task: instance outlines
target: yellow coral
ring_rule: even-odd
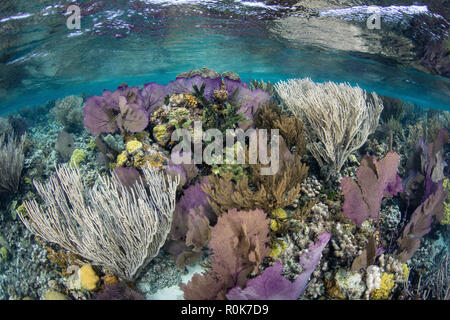
[[[126,149],[129,154],[132,154],[139,150],[143,147],[143,145],[140,141],[134,140],[132,140],[126,143]]]
[[[51,289],[50,289],[48,290],[47,290],[44,296],[44,300],[69,300],[69,298],[65,295],[61,293]]]
[[[157,154],[151,156],[150,161],[150,166],[155,167],[157,167],[161,166],[164,160],[164,159],[159,153],[155,153]]]
[[[167,129],[165,125],[158,125],[153,128],[153,133],[157,141],[161,144],[165,144],[166,136]]]
[[[270,225],[270,229],[274,231],[276,231],[280,228],[281,224],[282,223],[280,223],[276,220],[275,219],[271,219]]]
[[[85,161],[86,155],[84,151],[80,149],[75,149],[72,154],[71,158],[70,159],[70,166],[73,167],[78,166],[78,164]]]
[[[90,264],[84,264],[79,270],[79,280],[80,278],[82,288],[91,291],[95,289],[100,279],[95,272]]]
[[[23,203],[17,207],[16,210],[21,216],[26,217],[27,215],[27,211],[24,205],[24,203]]]
[[[169,121],[169,125],[176,127],[178,124],[178,120],[174,119],[173,119]]]
[[[144,167],[148,160],[142,153],[139,153],[134,156],[134,167]]]
[[[287,214],[285,210],[281,208],[277,209],[273,211],[272,210],[272,215],[277,218],[280,219],[285,219],[287,218]]]
[[[196,98],[190,94],[186,94],[185,97],[186,103],[187,101],[187,106],[191,108],[195,108],[197,106],[197,102],[198,103]]]
[[[128,152],[124,151],[118,155],[117,158],[116,166],[122,166],[126,163],[127,159],[127,153]]]
[[[370,299],[373,300],[384,300],[388,299],[389,296],[392,291],[393,288],[395,283],[394,280],[394,274],[388,273],[383,273],[381,276],[381,280],[380,287],[379,289],[375,289],[370,292]]]
[[[104,284],[114,284],[119,282],[119,281],[116,276],[115,276],[112,274],[106,274],[102,279]]]
[[[179,108],[177,108],[169,112],[169,116],[170,120],[174,119],[179,121],[180,120],[189,118],[190,114],[189,110],[183,107]]]
[[[91,138],[87,147],[87,149],[92,150],[94,150],[96,147],[96,142],[94,138]]]
[[[285,210],[280,208],[273,211],[272,210],[272,215],[274,218],[275,219],[271,219],[271,223],[270,226],[271,230],[276,231],[281,227],[281,223],[277,220],[282,220],[287,218],[287,214]]]
[[[134,136],[137,140],[142,142],[143,141],[144,141],[147,136],[148,138],[149,133],[146,131],[141,131],[141,132],[134,134]]]
[[[403,280],[406,280],[408,278],[409,274],[409,269],[406,263],[405,262],[402,266],[402,276]]]
[[[184,99],[185,99],[184,94],[173,94],[169,99],[169,104],[172,106],[177,106],[183,103]]]
[[[5,247],[1,247],[0,250],[0,261],[2,260],[6,260],[8,257],[8,252],[6,248]]]
[[[271,247],[270,257],[273,258],[277,258],[283,251],[286,247],[287,246],[285,242],[283,241],[275,242],[274,242]]]

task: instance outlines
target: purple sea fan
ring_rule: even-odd
[[[241,107],[238,112],[242,112],[246,118],[252,120],[254,115],[258,109],[260,107],[271,99],[269,93],[261,89],[252,90],[243,88],[241,88],[240,92],[237,93],[240,98]]]
[[[225,77],[224,80],[225,86],[227,91],[229,95],[232,95],[236,90],[237,89],[249,89],[249,85],[246,83],[239,80],[233,79],[231,79],[227,77]]]
[[[202,185],[209,184],[209,181],[207,177],[204,177],[200,182],[190,186],[184,191],[184,194],[178,202],[175,209],[173,216],[172,227],[170,234],[171,238],[175,240],[179,239],[183,239],[186,235],[188,231],[188,215],[191,209],[194,209],[203,206],[203,211],[210,222],[215,222],[215,216],[209,204],[208,199],[209,196],[202,190]]]
[[[120,97],[125,97],[128,103],[133,103],[142,106],[143,104],[143,99],[141,95],[141,92],[138,87],[128,87],[127,85],[123,85],[118,87],[115,91],[104,90],[102,94],[105,102],[109,107],[118,111],[119,107]]]
[[[151,83],[145,84],[143,90],[142,88],[141,94],[143,101],[143,105],[146,110],[151,114],[152,112],[156,110],[164,104],[164,99],[168,94],[168,86],[158,84],[158,83],[153,82]]]
[[[118,127],[122,131],[133,133],[140,132],[147,128],[149,115],[147,111],[143,108],[137,104],[133,103],[128,103],[125,97],[121,96],[119,99],[119,105],[120,113],[116,120]]]
[[[137,87],[131,87],[123,86],[114,91],[103,90],[103,96],[94,96],[87,99],[83,111],[85,128],[95,136],[105,133],[115,133],[119,128],[121,131],[138,132],[144,130],[148,123],[148,114],[146,110],[142,108],[143,101],[141,96]]]
[[[283,265],[278,261],[272,266],[264,270],[262,274],[255,278],[248,281],[244,290],[239,287],[235,287],[228,292],[226,296],[229,300],[297,300],[303,293],[307,286],[310,277],[320,260],[322,251],[330,240],[331,234],[326,232],[319,235],[318,243],[312,243],[307,250],[300,258],[300,263],[303,268],[303,272],[292,282],[288,279],[282,276]]]
[[[166,172],[171,176],[180,175],[180,182],[177,189],[182,189],[186,185],[190,183],[198,174],[199,171],[197,167],[194,163],[187,163],[175,164],[172,158],[175,155],[172,152],[172,156],[169,162],[169,167]],[[182,152],[177,155],[181,158],[187,155],[191,160],[192,158],[191,152],[184,153]]]
[[[117,123],[113,120],[117,113],[118,115],[118,110],[114,110],[114,107],[106,103],[104,98],[99,96],[94,96],[87,99],[85,106],[83,109],[84,119],[84,125],[87,130],[96,137],[102,133],[115,133],[118,129]]]
[[[397,173],[399,159],[399,155],[394,152],[389,152],[384,158],[378,161],[373,157],[369,156],[365,156],[361,162],[361,165],[357,172],[358,183],[349,177],[344,177],[341,182],[341,187],[343,191],[345,198],[343,206],[344,215],[350,219],[359,226],[367,219],[371,218],[377,221],[379,217],[380,208],[383,197],[390,197],[394,196],[403,189],[401,180]]]

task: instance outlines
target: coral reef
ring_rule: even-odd
[[[448,156],[448,114],[431,110],[426,111],[398,99],[376,95],[348,85],[295,80],[275,85],[262,81],[243,82],[237,74],[204,68],[180,74],[166,85],[151,83],[133,87],[122,84],[114,91],[105,90],[101,96],[88,97],[83,109],[83,98],[70,96],[39,108],[45,115],[35,115],[24,112],[0,119],[1,147],[5,165],[23,165],[0,197],[0,299],[60,299],[137,300],[157,298],[163,288],[187,299],[424,299],[448,299],[448,227],[449,215]],[[279,130],[278,171],[261,174],[274,163],[251,163],[251,136],[224,146],[211,162],[195,161],[196,152],[208,150],[217,142],[205,137],[198,145],[198,125],[222,134],[237,129],[253,129],[257,136],[265,130]],[[178,128],[188,135],[179,137],[179,145],[174,144]],[[178,163],[175,154],[191,163]],[[19,161],[6,160],[15,152]],[[245,164],[236,161],[244,153]],[[233,154],[236,160],[227,162],[229,154]]]

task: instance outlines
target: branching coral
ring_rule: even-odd
[[[216,214],[219,215],[234,207],[240,210],[251,210],[256,208],[260,208],[267,212],[271,212],[277,209],[285,207],[292,204],[299,196],[301,187],[301,183],[307,175],[308,167],[299,161],[294,161],[289,167],[287,164],[284,170],[279,170],[277,174],[263,176],[258,174],[259,170],[259,165],[251,165],[251,174],[250,178],[244,175],[238,182],[232,182],[232,173],[226,173],[222,178],[215,176],[210,176],[211,185],[206,187],[205,190],[210,196],[210,204]],[[255,186],[255,190],[250,186]]]
[[[304,131],[304,125],[301,119],[284,115],[276,104],[269,102],[260,108],[256,114],[254,120],[256,128],[261,129],[278,129],[281,135],[284,139],[289,149],[295,148],[295,153],[302,156],[306,153],[306,135]]]
[[[330,82],[321,84],[312,82],[309,78],[303,79],[290,80],[286,82],[278,82],[275,86],[277,92],[292,112],[305,123],[308,143],[307,147],[325,173],[327,179],[332,175],[337,175],[350,154],[360,148],[366,141],[368,136],[375,131],[383,107],[381,99],[374,93],[369,94],[358,87],[352,87],[347,84],[337,84]]]
[[[225,173],[223,177],[213,176],[210,177],[210,185],[206,186],[204,190],[210,197],[209,201],[215,213],[219,215],[234,207],[240,210],[251,210],[257,208],[262,208],[265,212],[270,213],[277,209],[283,208],[292,204],[299,198],[301,188],[301,184],[307,175],[308,167],[300,161],[299,156],[292,154],[287,148],[282,138],[280,138],[279,161],[279,169],[276,173],[269,175],[261,175],[261,168],[266,167],[260,164],[249,164],[249,175],[243,175],[241,179],[236,182],[232,181],[232,173]],[[249,152],[244,152],[247,158],[245,163],[249,163],[248,158]]]

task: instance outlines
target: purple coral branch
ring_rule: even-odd
[[[282,276],[283,265],[277,260],[274,265],[265,269],[263,273],[257,277],[248,281],[245,289],[236,286],[227,293],[226,297],[230,300],[296,300],[302,295],[308,284],[311,275],[317,266],[320,260],[322,252],[325,247],[330,240],[331,234],[327,232],[320,234],[319,239],[316,243],[312,243],[307,250],[300,258],[300,263],[303,267],[303,271],[293,282]]]
[[[361,165],[357,172],[358,183],[349,177],[344,177],[341,182],[341,187],[343,191],[345,198],[343,206],[344,215],[350,219],[359,226],[367,219],[371,218],[378,221],[382,198],[395,196],[399,192],[403,191],[402,181],[397,172],[399,160],[399,155],[394,152],[389,152],[384,158],[378,161],[374,157],[366,156],[362,160]]]

